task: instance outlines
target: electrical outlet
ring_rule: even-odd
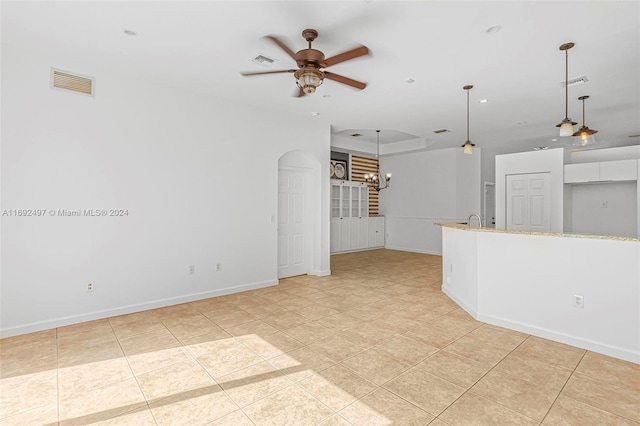
[[[95,283],[92,281],[88,281],[86,287],[86,292],[93,292],[95,288]]]
[[[195,265],[190,265],[189,268],[189,275],[194,275],[195,273]]]
[[[222,270],[222,265],[221,263],[217,263],[216,266],[216,271],[219,272]]]
[[[574,295],[574,301],[573,305],[575,308],[579,308],[583,309],[584,307],[584,299],[582,295]]]

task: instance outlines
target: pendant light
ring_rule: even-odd
[[[467,92],[467,138],[466,142],[462,145],[464,154],[472,154],[473,152],[473,148],[476,144],[471,143],[469,135],[469,90],[473,88],[473,85],[466,85],[462,88]]]
[[[380,154],[380,130],[376,130],[377,134],[377,154],[376,159],[377,173],[370,173],[364,174],[364,179],[368,186],[373,188],[378,192],[389,187],[389,183],[392,175],[391,173],[386,173],[383,177],[380,171],[379,152]]]
[[[577,137],[581,139],[574,144],[584,146],[594,142],[592,137],[590,142],[590,137],[598,132],[597,130],[593,130],[586,126],[585,115],[585,100],[590,97],[586,95],[584,96],[580,96],[578,99],[582,101],[583,111],[583,118],[582,125],[578,131],[572,134]]]
[[[572,121],[568,116],[568,50],[575,46],[574,42],[569,42],[561,45],[558,50],[565,51],[565,117],[556,127],[560,128],[559,132],[559,136],[562,137],[572,136],[574,132],[573,126],[578,123]]]

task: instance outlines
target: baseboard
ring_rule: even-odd
[[[325,276],[330,276],[331,274],[331,270],[311,270],[309,274],[310,275],[322,277]]]
[[[577,347],[632,362],[640,364],[640,351],[636,351],[581,338],[564,333],[492,315],[488,315],[477,311],[477,308],[473,307],[465,302],[454,294],[443,284],[442,289],[443,293],[451,299],[474,318],[479,321],[543,338]]]
[[[0,329],[0,338],[8,337],[51,329],[75,324],[90,321],[149,310],[184,303],[251,290],[273,286],[278,284],[278,280],[269,280],[261,282],[247,284],[231,287],[169,298],[115,308],[103,310],[48,320],[30,323],[8,328]]]
[[[424,250],[412,248],[400,247],[396,246],[386,245],[384,248],[391,250],[395,250],[400,251],[418,253],[432,255],[442,256],[442,252],[440,251]]]
[[[380,246],[377,246],[373,247],[369,247],[367,248],[350,250],[340,251],[331,252],[330,255],[335,255],[351,253],[352,253],[375,250],[383,249],[386,247]]]
[[[568,334],[507,319],[500,317],[479,313],[473,317],[479,321],[521,332],[588,350],[631,362],[640,364],[640,351],[636,351],[581,338]]]
[[[442,292],[455,302],[458,305],[473,317],[477,319],[477,312],[476,307],[472,307],[472,306],[466,303],[461,299],[456,296],[443,284],[441,288]]]

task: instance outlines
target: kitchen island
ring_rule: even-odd
[[[457,223],[437,223],[442,227],[443,249],[443,292],[477,320],[579,347],[640,364],[640,242],[637,238],[520,231],[489,228],[479,228]]]

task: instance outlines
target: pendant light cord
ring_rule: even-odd
[[[379,151],[379,140],[380,130],[376,130],[377,134],[377,158],[376,156],[377,162],[377,171],[379,182],[381,182],[382,177],[380,171]]]
[[[565,118],[568,118],[568,50],[569,49],[565,50]]]
[[[465,140],[469,141],[469,108],[469,89],[465,90],[467,91],[467,139]]]

